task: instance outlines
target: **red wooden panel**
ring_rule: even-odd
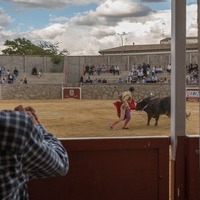
[[[174,200],[199,200],[200,198],[200,184],[199,163],[199,139],[198,137],[184,136],[179,136],[177,139],[177,145],[176,158],[173,164],[172,168],[174,169],[173,173],[174,177],[172,176],[174,191]]]
[[[64,140],[62,141],[68,151],[70,163],[70,168],[69,172],[65,177],[61,177],[39,180],[30,182],[29,186],[30,196],[30,200],[42,200],[46,199],[51,200],[93,200],[109,200],[113,199],[118,200],[134,199],[145,200],[154,200],[158,199],[167,200],[169,199],[169,137],[158,138],[152,137],[154,138],[112,138],[90,139],[82,139]]]
[[[199,200],[200,198],[200,168],[199,164],[200,160],[199,147],[199,137],[187,137],[187,141],[186,160],[186,199],[195,200]]]

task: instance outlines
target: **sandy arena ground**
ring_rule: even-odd
[[[150,126],[146,126],[147,121],[147,117],[145,112],[141,111],[132,111],[132,118],[129,124],[129,130],[121,130],[122,123],[118,124],[112,131],[109,127],[112,121],[116,119],[116,112],[115,108],[113,104],[114,100],[89,100],[67,99],[62,100],[2,100],[0,103],[0,109],[12,109],[16,106],[21,105],[34,107],[37,111],[40,122],[44,124],[48,131],[61,138],[78,137],[104,137],[127,136],[135,136],[170,135],[170,119],[166,116],[162,115],[159,120],[157,128],[154,125],[154,119],[152,119]],[[186,121],[186,130],[187,134],[194,135],[199,135],[199,103],[195,102],[187,102],[186,107],[186,111],[191,111],[191,116]]]

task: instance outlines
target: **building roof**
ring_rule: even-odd
[[[98,52],[102,55],[115,54],[126,54],[143,53],[160,52],[170,52],[171,50],[171,44],[150,44],[146,45],[126,45],[118,47],[102,50],[101,50]],[[196,43],[189,43],[187,44],[186,45],[186,50],[197,50],[198,48],[198,44]]]
[[[161,40],[160,39],[160,44],[164,43],[165,42],[171,42],[171,37],[167,37],[165,38]],[[194,40],[198,41],[198,37],[194,37],[196,36],[192,37],[186,37],[186,42],[190,43],[189,42],[190,40]],[[194,42],[193,41],[193,43],[194,43]]]

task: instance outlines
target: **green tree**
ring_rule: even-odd
[[[67,49],[65,49],[59,52],[59,48],[58,47],[59,43],[57,42],[54,44],[53,44],[46,42],[40,42],[40,44],[38,45],[34,44],[29,40],[28,40],[25,38],[16,38],[18,39],[10,40],[6,40],[4,44],[4,46],[6,46],[8,47],[3,50],[2,49],[2,53],[6,55],[33,55],[46,56],[50,56],[53,63],[56,64],[61,64],[59,63],[63,60],[64,54],[68,54],[69,53]]]
[[[51,56],[52,60],[52,61],[54,64],[58,64],[63,60],[63,56],[66,54],[70,54],[69,53],[67,49],[63,49],[63,50],[59,52],[59,43],[57,42],[53,44],[51,44],[46,42],[42,42],[39,44],[39,48],[40,47],[45,50],[48,54],[49,55]]]

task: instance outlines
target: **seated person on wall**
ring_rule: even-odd
[[[107,80],[104,78],[102,81],[102,83],[107,83]]]
[[[38,77],[41,77],[43,74],[42,70],[40,69],[38,73]]]
[[[15,76],[17,78],[19,74],[19,72],[17,68],[15,68],[13,72],[13,73]]]
[[[28,84],[28,82],[26,78],[24,78],[23,82],[24,84]]]
[[[36,65],[32,70],[32,73],[30,74],[34,75],[38,75],[37,69]]]
[[[124,83],[124,82],[121,77],[120,77],[117,82],[118,83]]]
[[[89,75],[85,82],[86,83],[92,83],[92,80]]]
[[[14,81],[14,77],[11,73],[9,76],[8,74],[7,81],[8,79],[8,84],[12,84]]]
[[[120,71],[119,66],[115,65],[117,66],[114,66],[114,72],[113,73],[114,75],[117,74],[119,75],[119,69]]]
[[[87,72],[89,75],[89,67],[90,69],[89,65],[86,65],[84,71],[84,76]]]
[[[80,78],[80,82],[79,80],[80,83],[84,83],[84,79],[82,75]]]

